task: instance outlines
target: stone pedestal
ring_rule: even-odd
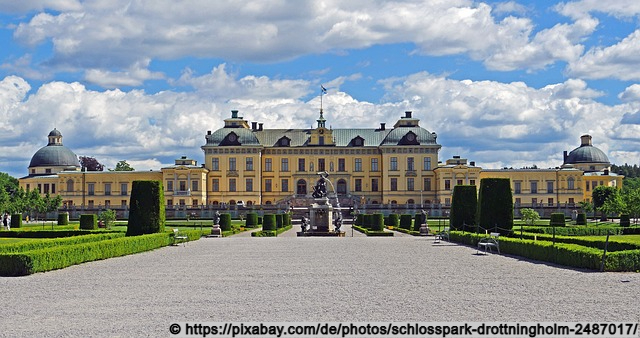
[[[312,204],[309,210],[310,214],[310,232],[316,232],[321,233],[334,231],[333,218],[333,206],[330,205],[327,198],[317,198],[315,203]]]
[[[420,226],[419,231],[420,236],[427,236],[429,233],[429,229],[427,225],[428,224],[421,224],[421,228]]]
[[[207,235],[207,237],[222,237],[222,234],[220,226],[218,224],[214,224],[212,228],[211,233],[210,235]]]

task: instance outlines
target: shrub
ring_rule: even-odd
[[[263,224],[263,216],[258,216],[258,223],[256,224],[261,225]]]
[[[565,215],[562,213],[552,213],[550,217],[550,226],[564,227],[565,225]]]
[[[631,223],[630,222],[630,218],[629,214],[621,214],[620,217],[620,226],[625,227],[629,227]]]
[[[411,229],[412,221],[412,216],[409,214],[402,214],[400,217],[400,223],[399,227],[404,229],[409,230]]]
[[[416,213],[414,219],[413,231],[420,231],[420,228],[422,224],[426,224],[427,221],[426,216],[421,213]]]
[[[231,215],[228,213],[222,213],[221,215],[220,213],[220,218],[219,222],[221,231],[227,231],[231,230]]]
[[[393,213],[389,215],[387,219],[387,224],[385,225],[396,227],[400,226],[399,225],[399,216],[396,214]]]
[[[21,228],[22,224],[22,214],[20,213],[16,213],[11,216],[11,228]]]
[[[292,224],[291,221],[291,214],[289,213],[284,213],[282,216],[283,225],[284,227],[293,225]]]
[[[455,185],[453,191],[450,218],[450,225],[451,229],[459,230],[463,230],[464,225],[472,226],[476,223],[478,203],[477,190],[476,185]]]
[[[276,215],[272,214],[265,214],[263,217],[263,222],[262,227],[263,231],[274,230],[276,230]]]
[[[506,178],[483,178],[481,180],[478,201],[478,217],[477,225],[486,230],[496,231],[502,234],[507,234],[511,232],[513,227],[513,202],[512,193],[510,185],[510,179]]]
[[[80,224],[79,228],[85,230],[93,230],[98,229],[97,222],[97,215],[93,214],[82,214],[84,215],[80,215]]]
[[[586,213],[579,213],[577,214],[576,223],[578,225],[585,225],[587,224],[587,220]]]
[[[372,215],[371,214],[372,223],[370,227],[372,231],[383,231],[384,227],[384,215],[381,213],[377,213]]]
[[[162,183],[159,181],[141,180],[137,180],[132,182],[132,187],[130,201],[130,207],[127,231],[127,236],[135,236],[144,234],[159,233],[164,232],[165,224],[165,209]]]
[[[250,228],[256,227],[258,224],[258,214],[256,213],[249,213],[246,215],[245,226],[245,227]]]
[[[113,223],[116,219],[116,213],[114,210],[108,209],[99,213],[98,218],[100,220],[104,223],[105,228],[110,228]]]
[[[358,214],[356,217],[355,225],[362,226],[364,226],[364,218],[365,214]]]
[[[282,228],[283,226],[283,214],[277,214],[275,215],[276,225],[276,229]]]
[[[67,212],[61,212],[63,213],[59,213],[57,219],[57,224],[60,225],[68,225],[69,223],[69,213]]]

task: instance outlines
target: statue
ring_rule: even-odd
[[[320,198],[328,196],[327,195],[326,180],[329,175],[325,170],[324,172],[320,172],[317,174],[321,176],[320,178],[313,189],[312,197],[316,198]]]
[[[301,222],[301,232],[304,233],[306,232],[308,226],[309,220],[306,216],[303,216]]]
[[[220,214],[219,211],[216,211],[213,217],[213,224],[215,225],[219,225],[220,218]]]
[[[334,221],[335,232],[340,232],[340,227],[341,229],[342,223],[343,223],[342,218],[340,213],[337,213],[337,216],[335,220]]]

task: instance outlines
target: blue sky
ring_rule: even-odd
[[[79,155],[94,157],[109,168],[124,159],[140,170],[157,169],[184,155],[203,161],[201,147],[207,130],[219,129],[232,108],[249,120],[263,122],[266,128],[309,127],[318,116],[320,84],[329,90],[323,100],[328,126],[374,128],[381,122],[392,124],[409,109],[421,120],[421,126],[438,134],[441,161],[458,154],[486,168],[531,166],[552,167],[562,165],[562,151],[578,147],[580,134],[592,134],[594,143],[616,164],[640,163],[640,30],[638,26],[640,2],[633,0],[522,1],[416,0],[379,1],[297,0],[247,1],[157,1],[0,0],[0,152],[1,170],[17,177],[24,176],[32,154],[46,144],[46,134],[55,127],[63,133],[63,143]]]

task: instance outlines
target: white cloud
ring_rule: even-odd
[[[612,15],[616,17],[621,17],[625,18],[637,16],[640,12],[640,3],[636,0],[582,0],[578,1],[570,1],[565,3],[561,3],[556,6],[558,11],[562,14],[577,19],[590,16],[590,12],[599,12]]]
[[[625,89],[623,92],[618,95],[619,99],[625,102],[639,102],[640,104],[640,84],[633,84]]]
[[[2,8],[2,12],[7,13],[25,13],[36,10],[41,11],[47,9],[59,11],[80,10],[82,6],[78,0],[22,0],[18,1],[12,0],[0,0],[0,7]]]
[[[615,45],[603,48],[594,48],[590,50],[577,60],[569,65],[567,70],[570,75],[590,79],[614,78],[622,80],[640,80],[640,69],[637,64],[640,64],[640,30],[637,30]]]
[[[123,86],[138,86],[142,85],[144,81],[152,79],[163,79],[164,75],[159,72],[153,72],[147,69],[151,60],[148,59],[134,64],[125,71],[117,72],[106,71],[98,69],[90,69],[85,72],[85,80],[91,83],[97,84],[106,88],[115,88]]]

